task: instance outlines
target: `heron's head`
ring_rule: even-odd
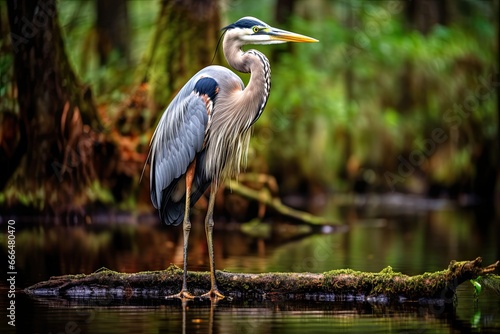
[[[226,38],[230,38],[239,41],[242,45],[247,44],[275,44],[289,42],[319,42],[316,39],[306,36],[283,30],[275,28],[256,18],[247,16],[242,18],[235,22],[223,28],[226,33]]]

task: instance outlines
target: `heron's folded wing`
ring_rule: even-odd
[[[216,80],[211,77],[203,75],[189,81],[174,99],[162,116],[153,136],[150,149],[151,169],[150,179],[151,197],[153,204],[157,209],[161,208],[163,190],[169,187],[172,182],[179,179],[186,171],[191,162],[195,159],[196,154],[203,150],[206,131],[209,126],[212,108],[219,90]]]
[[[178,178],[185,173],[189,165],[194,159],[197,153],[203,149],[205,130],[208,123],[208,117],[206,104],[203,98],[194,91],[184,99],[175,105],[171,104],[162,117],[157,127],[152,139],[150,156],[151,160],[151,198],[153,203],[156,208],[160,208],[162,190],[168,187],[172,181]]]

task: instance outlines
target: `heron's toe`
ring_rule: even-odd
[[[182,290],[178,293],[173,295],[171,295],[164,297],[167,299],[171,299],[178,298],[182,300],[190,299],[194,299],[196,297],[190,293],[190,292],[186,290]]]
[[[216,288],[212,288],[211,290],[200,296],[203,298],[209,298],[212,300],[218,300],[223,299],[226,297]]]

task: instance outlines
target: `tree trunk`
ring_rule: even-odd
[[[149,83],[151,97],[155,111],[164,109],[176,93],[193,75],[204,67],[210,65],[214,56],[220,34],[221,23],[218,0],[207,1],[195,0],[178,1],[172,0],[163,0],[160,13],[149,52],[149,62],[146,76],[143,82]],[[215,58],[215,63],[221,62],[222,57]]]
[[[290,20],[294,13],[295,5],[297,0],[277,0],[275,7],[275,16],[276,26],[280,27],[286,30],[291,30],[290,24]],[[285,53],[291,53],[294,47],[293,43],[286,43],[283,47],[279,48],[272,48],[271,53],[271,57],[272,63],[277,62],[281,54]]]
[[[224,272],[216,272],[218,285],[225,295],[235,300],[254,299],[295,300],[311,299],[318,300],[364,300],[392,302],[403,301],[414,301],[425,299],[451,300],[457,287],[465,281],[488,275],[495,271],[499,262],[483,268],[481,257],[473,261],[451,262],[446,270],[414,276],[409,276],[394,272],[388,267],[378,273],[361,272],[348,269],[334,270],[320,274],[306,273],[282,273],[248,274]],[[48,281],[40,282],[24,290],[30,295],[75,298],[137,298],[161,298],[178,292],[182,284],[183,271],[175,266],[170,266],[167,270],[132,274],[120,273],[105,269],[89,275],[72,275],[53,277]],[[188,289],[198,295],[205,292],[210,288],[210,274],[206,272],[188,272]]]
[[[496,144],[495,151],[497,154],[495,155],[496,171],[496,186],[493,200],[496,211],[496,215],[500,220],[500,156],[498,152],[500,152],[500,84],[498,84],[500,81],[500,74],[498,71],[496,74],[496,99],[497,115]],[[497,41],[496,45],[497,63],[497,72],[500,67],[500,23],[496,19],[496,35]],[[492,8],[494,12],[498,12],[499,8],[498,2],[492,2]]]
[[[435,0],[417,0],[413,1],[406,2],[406,14],[409,24],[415,29],[425,34],[429,33],[434,26],[438,24],[443,25],[447,25],[449,20],[450,10],[450,5],[449,0],[433,1]]]
[[[124,58],[127,63],[130,61],[130,32],[129,19],[126,0],[96,0],[96,16],[97,42],[97,49],[101,66],[106,65],[112,52],[116,51],[120,57]]]
[[[50,207],[57,212],[76,209],[85,202],[84,190],[93,177],[92,161],[93,143],[91,138],[93,129],[100,129],[100,123],[90,89],[80,85],[71,67],[66,54],[58,20],[56,0],[10,0],[7,2],[11,42],[14,55],[14,73],[17,86],[21,128],[20,141],[26,145],[25,153],[16,171],[9,182],[9,186],[14,188],[21,203],[43,209]]]

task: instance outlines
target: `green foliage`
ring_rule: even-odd
[[[108,188],[104,187],[99,181],[95,180],[90,186],[87,190],[87,195],[89,199],[92,203],[98,202],[109,205],[114,203],[114,199],[113,196]]]
[[[478,284],[484,288],[484,290],[485,290],[498,296],[500,296],[500,275],[489,274],[487,275],[480,276],[474,281],[473,285],[475,286],[477,294],[481,293],[481,287],[477,293],[477,289],[476,284]]]
[[[471,279],[470,282],[474,288],[474,300],[476,306],[479,300],[479,297],[483,291],[499,296],[500,296],[500,276],[492,274],[486,274],[488,275],[479,276],[475,279]]]
[[[474,298],[477,303],[477,301],[478,299],[482,289],[482,287],[480,283],[477,281],[482,277],[480,276],[475,279],[471,279],[470,282],[473,285],[474,289]]]
[[[373,168],[379,171],[379,183],[385,170],[397,171],[398,155],[420,149],[419,143],[430,137],[433,129],[442,128],[449,139],[439,145],[426,158],[426,162],[421,167],[431,179],[446,184],[452,184],[462,177],[471,177],[475,174],[474,161],[476,149],[497,136],[494,92],[480,99],[476,93],[482,79],[495,73],[494,26],[487,16],[474,17],[475,29],[460,23],[446,27],[437,25],[428,35],[408,28],[403,24],[402,8],[391,8],[389,2],[358,2],[356,6],[348,4],[332,5],[335,9],[351,10],[355,22],[353,26],[343,24],[343,16],[310,20],[295,18],[289,29],[317,38],[321,43],[293,46],[293,53],[280,53],[278,61],[272,62],[273,86],[266,112],[256,124],[256,137],[252,143],[258,154],[267,156],[273,173],[278,174],[289,166],[299,167],[298,174],[310,181],[342,189],[344,184],[341,176],[348,161],[357,161],[359,174],[366,168]],[[471,109],[466,116],[450,118],[456,105]]]
[[[498,72],[495,49],[495,21],[481,5],[459,3],[472,7],[470,18],[453,20],[450,26],[436,26],[426,35],[409,27],[403,12],[404,2],[384,1],[328,2],[320,1],[296,4],[296,15],[282,28],[318,38],[321,43],[267,46],[260,49],[271,59],[273,86],[266,110],[256,125],[251,150],[250,169],[263,169],[277,175],[295,176],[289,181],[294,187],[302,180],[341,190],[350,190],[354,178],[369,175],[370,183],[385,186],[383,175],[385,171],[397,172],[400,154],[406,158],[431,136],[434,129],[443,129],[448,139],[436,146],[419,168],[433,181],[450,184],[478,173],[475,162],[477,151],[497,136],[494,93],[479,99],[476,95],[480,80]],[[59,18],[65,31],[66,50],[79,77],[93,88],[94,95],[102,103],[122,103],[131,85],[137,82],[138,66],[146,66],[143,58],[150,44],[160,4],[156,1],[128,1],[132,35],[131,64],[126,64],[117,56],[111,56],[108,66],[99,66],[95,46],[95,11],[91,1],[62,2],[59,8]],[[259,0],[253,2],[229,1],[226,14],[226,23],[251,14],[274,25],[275,2]],[[110,203],[109,194],[101,186],[93,185],[89,191],[90,197]],[[464,108],[473,103],[471,112],[456,114],[456,105]],[[11,67],[12,59],[4,58],[0,60],[0,69]],[[0,84],[0,97],[6,96],[6,85],[2,80]],[[1,194],[0,202],[8,201],[12,194]]]
[[[124,91],[137,82],[137,76],[145,73],[137,73],[137,67],[142,61],[154,30],[154,25],[157,18],[160,3],[156,1],[127,1],[131,30],[131,60],[129,64],[116,53],[111,53],[107,66],[100,66],[97,51],[96,53],[97,33],[95,26],[95,7],[92,1],[66,1],[59,4],[59,19],[65,33],[64,39],[67,52],[78,76],[82,81],[91,86],[97,99],[107,103],[112,102],[121,103],[125,98]]]

